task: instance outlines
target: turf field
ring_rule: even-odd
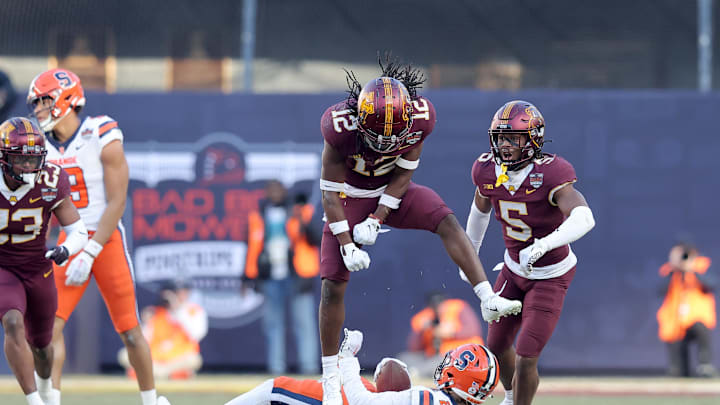
[[[541,405],[710,405],[720,405],[720,380],[651,378],[612,378],[608,377],[582,378],[558,378],[548,377],[542,379],[538,395],[534,404]],[[159,382],[157,387],[161,393],[167,396],[173,405],[221,405],[237,395],[250,389],[270,377],[261,375],[228,375],[206,376],[202,375],[192,380]],[[67,405],[126,405],[141,404],[135,382],[119,376],[69,376],[64,380],[62,404]],[[0,380],[0,405],[26,405],[15,379],[4,375]],[[502,390],[498,388],[495,398],[489,399],[485,404],[494,405],[502,401]],[[420,385],[433,386],[429,380],[420,380]]]

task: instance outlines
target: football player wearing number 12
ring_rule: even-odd
[[[530,405],[539,384],[537,365],[540,353],[552,334],[560,315],[567,290],[574,276],[577,259],[568,244],[584,236],[595,224],[592,213],[582,194],[572,186],[577,180],[573,166],[561,157],[543,153],[545,122],[539,110],[529,102],[518,100],[506,103],[494,114],[489,131],[491,152],[482,154],[472,166],[472,177],[476,190],[467,224],[466,231],[475,248],[479,250],[490,219],[490,212],[494,207],[497,220],[501,223],[506,247],[503,267],[493,287],[505,298],[523,301],[523,316],[505,318],[489,325],[487,345],[498,357],[500,368],[500,378],[506,391],[502,405]]]
[[[338,343],[345,315],[344,297],[350,273],[370,267],[370,257],[360,246],[374,244],[383,224],[402,229],[422,229],[438,234],[451,258],[468,276],[481,303],[483,319],[490,321],[521,312],[521,302],[503,298],[493,292],[476,252],[456,218],[439,195],[429,188],[411,182],[411,177],[419,164],[423,142],[433,129],[436,121],[434,108],[428,99],[415,93],[424,80],[416,69],[388,61],[382,66],[382,76],[372,80],[362,87],[353,74],[348,74],[349,98],[328,108],[321,118],[321,129],[324,140],[320,185],[327,222],[322,236],[320,273],[322,281],[319,315],[323,376],[323,405],[342,405],[338,364]]]
[[[82,252],[72,258],[66,268],[55,267],[55,281],[58,291],[58,304],[53,333],[53,344],[55,359],[53,364],[52,383],[55,390],[59,390],[65,351],[63,328],[88,286],[90,272],[94,275],[116,330],[128,351],[130,361],[136,373],[143,405],[161,405],[167,403],[167,398],[156,396],[149,345],[141,332],[137,316],[135,291],[129,255],[126,248],[124,229],[120,220],[125,208],[128,183],[128,168],[123,149],[123,134],[116,121],[105,115],[80,119],[79,114],[86,101],[80,80],[73,72],[63,69],[52,69],[40,74],[31,81],[27,99],[29,107],[45,133],[48,143],[48,160],[61,166],[69,175],[71,187],[70,195],[89,231],[90,239]],[[40,387],[47,387],[47,382],[41,382]],[[59,391],[52,391],[55,395],[59,398]]]

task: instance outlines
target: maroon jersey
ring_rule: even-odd
[[[11,192],[5,183],[3,175],[0,181],[0,231],[0,266],[4,268],[14,268],[26,273],[30,273],[45,270],[50,266],[50,261],[45,258],[47,229],[52,211],[70,192],[70,186],[67,173],[58,166],[51,163],[46,163],[33,188],[26,184]]]
[[[335,104],[326,110],[321,119],[321,130],[324,140],[346,157],[346,171],[345,182],[350,185],[362,189],[371,190],[379,188],[388,184],[396,162],[402,154],[406,153],[421,144],[432,131],[435,125],[436,117],[435,109],[428,99],[418,96],[412,100],[413,108],[413,120],[409,135],[398,150],[385,154],[378,153],[364,146],[361,135],[357,129],[357,117],[347,105],[346,101]]]
[[[557,155],[545,154],[544,158],[533,161],[532,167],[519,187],[512,193],[503,185],[496,186],[496,166],[491,153],[485,153],[478,158],[472,168],[472,178],[481,195],[491,200],[497,220],[501,223],[505,244],[511,258],[517,263],[520,250],[532,244],[535,238],[541,238],[553,232],[566,218],[553,200],[554,193],[563,186],[577,181],[573,165]],[[569,253],[569,246],[565,245],[548,252],[534,264],[534,268],[555,264],[566,258]]]

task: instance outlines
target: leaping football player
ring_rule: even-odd
[[[58,291],[58,308],[54,324],[53,343],[55,354],[52,377],[54,389],[59,391],[65,354],[63,331],[65,325],[87,287],[92,272],[105,302],[116,331],[127,349],[130,362],[136,374],[143,405],[167,405],[167,398],[156,396],[149,346],[141,331],[137,315],[135,289],[131,262],[126,246],[124,229],[121,220],[125,208],[128,185],[128,168],[123,149],[123,134],[116,121],[106,115],[80,118],[79,114],[86,102],[80,78],[72,72],[64,69],[52,69],[40,74],[31,81],[27,99],[31,110],[37,119],[48,140],[48,160],[62,166],[70,177],[71,197],[89,231],[90,239],[84,249],[65,267],[55,266],[55,280]]]
[[[322,238],[320,272],[322,280],[319,322],[322,356],[324,405],[340,405],[342,401],[337,357],[339,340],[345,315],[344,296],[351,272],[369,268],[370,256],[360,247],[374,244],[383,224],[400,229],[421,229],[436,233],[442,241],[450,257],[466,274],[481,302],[482,317],[487,321],[494,321],[504,316],[520,313],[521,302],[503,298],[494,293],[475,250],[455,216],[438,194],[430,188],[415,184],[410,180],[419,163],[424,141],[434,128],[436,120],[435,110],[430,100],[417,94],[417,90],[424,80],[416,69],[388,61],[382,66],[382,75],[361,86],[352,73],[348,73],[349,98],[326,109],[321,120],[321,129],[324,140],[320,185],[323,206],[327,219]]]
[[[57,165],[45,162],[46,152],[44,134],[30,119],[15,117],[0,124],[0,164],[2,172],[0,208],[0,315],[4,332],[4,351],[10,367],[15,375],[29,405],[48,405],[47,397],[40,396],[39,388],[44,388],[46,394],[49,387],[53,353],[51,342],[54,316],[57,306],[57,292],[52,274],[53,270],[51,260],[60,265],[66,263],[69,257],[82,249],[88,241],[87,230],[70,198],[70,186],[67,174]],[[51,213],[55,215],[67,235],[63,243],[46,252],[46,236]],[[39,387],[34,378],[34,371],[44,385]]]
[[[489,325],[487,345],[497,355],[500,366],[500,378],[506,391],[502,405],[530,405],[539,384],[537,365],[540,353],[550,338],[559,318],[567,290],[575,274],[577,259],[568,244],[580,238],[593,228],[595,223],[592,213],[583,195],[572,186],[577,180],[573,166],[560,156],[543,153],[545,122],[539,110],[532,103],[517,100],[506,103],[494,115],[489,130],[491,152],[481,154],[472,167],[472,179],[476,187],[474,198],[465,230],[478,252],[490,219],[490,212],[494,207],[496,219],[500,222],[506,247],[502,269],[493,288],[504,298],[523,301],[523,317],[507,317]]]

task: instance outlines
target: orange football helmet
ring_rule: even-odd
[[[475,404],[481,404],[488,398],[498,383],[499,375],[498,361],[492,352],[483,345],[475,344],[464,344],[446,354],[444,359],[437,367],[434,376],[438,389],[449,390],[459,396],[468,403]]]
[[[31,83],[28,91],[27,102],[32,113],[37,118],[41,128],[44,132],[48,132],[52,130],[57,123],[74,109],[79,109],[83,107],[86,101],[81,83],[79,77],[71,71],[63,69],[51,69],[36,76]],[[35,111],[38,102],[44,98],[49,98],[52,102],[48,108],[40,111],[48,111],[47,117],[38,117],[38,111]]]

